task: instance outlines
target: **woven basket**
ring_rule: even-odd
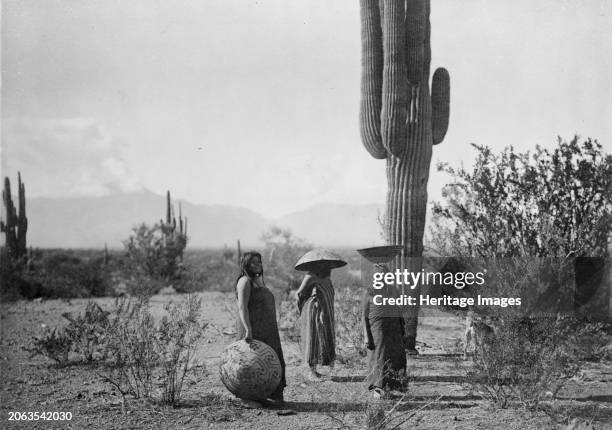
[[[223,351],[219,370],[221,381],[231,393],[242,399],[260,401],[269,397],[276,389],[280,383],[282,372],[281,364],[276,353],[269,345],[257,340],[249,342],[241,340],[231,344]]]

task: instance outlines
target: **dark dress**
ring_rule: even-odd
[[[271,394],[270,398],[276,398],[281,396],[286,385],[285,372],[285,364],[276,317],[276,311],[274,295],[267,287],[258,286],[250,280],[251,290],[248,305],[249,316],[252,329],[252,333],[253,339],[261,341],[270,346],[277,354],[281,365],[282,371],[281,380],[277,389]],[[237,325],[237,337],[239,340],[245,337],[246,331],[238,315]]]
[[[368,372],[366,383],[369,390],[376,388],[401,390],[405,389],[402,381],[406,368],[406,355],[404,345],[404,332],[403,319],[396,306],[376,306],[372,302],[371,290],[364,293],[362,304],[364,313],[364,320],[370,339],[374,345],[374,349],[368,351]],[[379,289],[376,294],[381,294],[386,297],[398,296],[394,286]]]

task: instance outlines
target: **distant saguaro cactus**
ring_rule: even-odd
[[[187,234],[187,217],[183,220],[181,204],[179,202],[179,212],[178,225],[177,220],[174,214],[174,207],[171,202],[171,198],[170,191],[167,191],[166,208],[166,220],[160,220],[162,231],[165,237],[168,241],[173,240],[178,236],[183,236],[186,240]],[[181,258],[182,256],[182,250],[181,252]]]
[[[404,245],[404,250],[394,263],[394,268],[420,272],[422,265],[423,239],[427,198],[427,185],[432,154],[432,145],[442,142],[448,127],[450,90],[450,78],[446,69],[438,68],[433,75],[431,93],[429,83],[431,53],[430,40],[430,0],[360,0],[362,31],[362,63],[360,117],[360,127],[362,142],[368,152],[376,159],[386,159],[388,190],[386,203],[385,236],[389,244]],[[408,318],[408,348],[413,349],[416,332],[416,314]]]
[[[18,171],[18,210],[16,209],[12,199],[10,181],[8,177],[5,177],[4,188],[2,195],[6,214],[6,222],[0,220],[0,231],[5,234],[5,239],[8,255],[12,258],[17,259],[27,256],[27,247],[26,236],[28,225],[26,214],[25,185],[22,183],[20,174]]]
[[[168,277],[176,275],[177,271],[177,260],[182,261],[185,248],[187,244],[187,217],[183,220],[181,204],[179,202],[179,209],[178,224],[174,212],[174,207],[171,201],[170,191],[167,191],[166,200],[166,220],[160,220],[160,225],[164,240],[163,247],[167,262],[167,267],[164,271]]]

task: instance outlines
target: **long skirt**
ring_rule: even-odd
[[[336,359],[335,348],[335,336],[333,306],[333,294],[329,298],[327,294],[321,294],[321,289],[319,289],[319,294],[309,297],[304,304],[302,310],[300,319],[301,337],[300,343],[302,351],[303,362],[311,366],[316,365],[329,365]]]
[[[375,388],[403,390],[405,388],[403,378],[405,376],[406,364],[406,355],[404,346],[402,322],[400,317],[370,317],[369,321],[375,349],[368,351],[368,374],[365,382],[370,390]]]

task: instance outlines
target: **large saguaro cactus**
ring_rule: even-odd
[[[386,203],[385,232],[388,243],[404,245],[403,254],[395,260],[395,268],[420,272],[422,265],[423,239],[427,198],[427,186],[433,145],[441,143],[448,128],[450,84],[449,73],[441,67],[433,75],[431,93],[429,86],[431,52],[430,43],[430,0],[360,0],[362,29],[362,63],[360,125],[362,142],[370,154],[377,159],[386,159],[388,190]],[[416,334],[416,314],[419,310],[413,308],[411,314],[407,316],[407,348],[413,350]]]

